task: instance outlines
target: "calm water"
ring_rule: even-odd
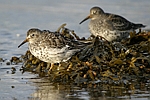
[[[64,91],[64,86],[59,84],[54,84],[56,85],[50,83],[45,79],[38,78],[38,76],[31,73],[27,73],[22,74],[19,70],[22,65],[6,65],[6,62],[10,60],[12,56],[19,56],[25,53],[27,49],[27,44],[18,49],[17,47],[20,42],[25,38],[27,30],[34,27],[41,29],[47,29],[53,31],[57,30],[57,29],[61,24],[66,23],[68,28],[74,30],[79,36],[83,37],[88,37],[90,34],[88,30],[88,21],[79,26],[79,22],[89,14],[89,9],[94,6],[97,5],[103,8],[105,12],[109,12],[121,15],[125,17],[129,20],[134,22],[141,23],[147,25],[146,29],[150,29],[150,0],[126,0],[122,1],[118,0],[103,0],[79,0],[81,1],[61,0],[23,0],[0,0],[0,38],[1,36],[0,43],[0,57],[6,60],[4,63],[0,61],[0,99],[3,100],[45,100],[49,99],[54,100],[64,100],[68,99],[68,100],[72,99],[77,100],[75,99],[82,100],[98,100],[96,99],[105,100],[129,100],[129,96],[125,96],[114,98],[103,96],[96,97],[92,96],[90,92],[84,89],[80,89],[79,87],[74,88],[70,88]],[[136,94],[131,96],[131,100],[149,100],[150,98],[149,91],[146,91],[141,94]],[[11,74],[11,67],[15,67],[17,70],[15,74]]]

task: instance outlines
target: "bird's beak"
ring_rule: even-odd
[[[27,42],[28,42],[28,41],[27,37],[18,47],[18,48]]]
[[[91,18],[90,14],[89,16],[88,16],[79,23],[80,24],[87,20]]]

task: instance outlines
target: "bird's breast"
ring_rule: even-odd
[[[59,63],[63,61],[67,61],[70,57],[71,58],[72,55],[74,54],[75,50],[71,50],[67,49],[70,47],[66,46],[65,46],[61,48],[56,48],[58,47],[54,48],[47,46],[43,47],[45,46],[41,46],[29,45],[29,49],[32,54],[37,58],[45,62],[54,63]]]

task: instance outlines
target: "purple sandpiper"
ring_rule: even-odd
[[[29,42],[29,49],[31,53],[32,54],[37,58],[43,61],[49,63],[47,64],[51,64],[50,71],[53,67],[54,63],[57,63],[64,62],[70,59],[74,54],[82,49],[86,44],[75,40],[72,40],[63,36],[63,35],[57,32],[51,32],[47,30],[44,30],[42,31],[36,28],[33,28],[28,30],[26,39],[18,46],[18,48],[22,45],[27,42]]]
[[[89,24],[89,29],[92,35],[93,34],[95,36],[99,36],[105,38],[106,40],[111,42],[112,41],[119,41],[128,37],[130,32],[132,32],[137,29],[139,29],[145,27],[145,25],[141,24],[136,24],[129,21],[123,17],[118,15],[107,13],[106,13],[99,7],[94,7],[90,9],[90,15],[85,18],[85,19],[80,22],[80,24],[88,19],[92,19],[91,20]]]

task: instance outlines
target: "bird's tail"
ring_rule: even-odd
[[[146,27],[146,25],[140,24],[135,24],[134,27],[136,29],[142,28]]]

